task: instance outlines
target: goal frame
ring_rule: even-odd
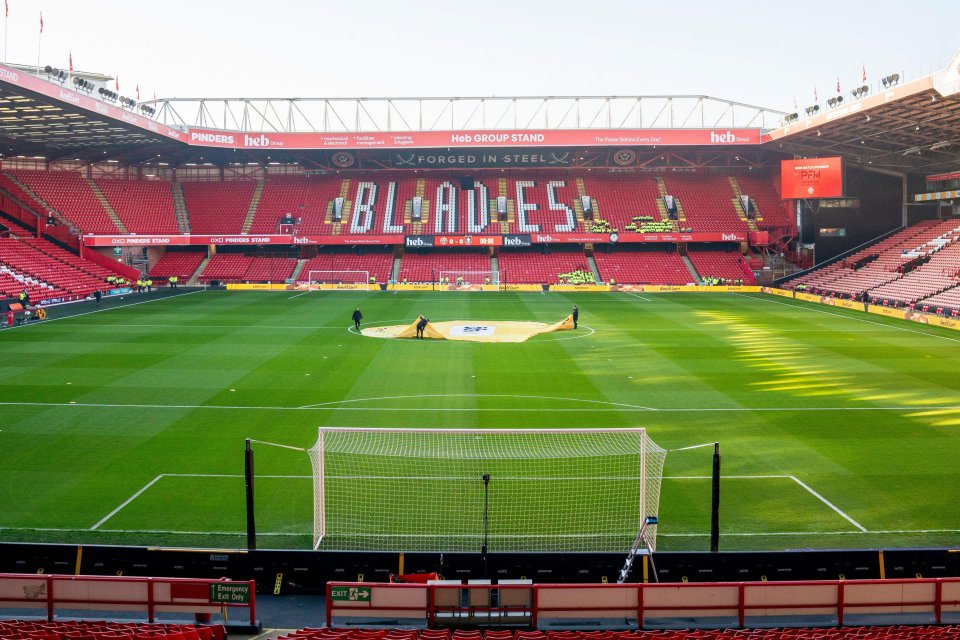
[[[308,291],[326,290],[337,291],[370,291],[370,276],[369,271],[357,270],[309,270],[307,276],[307,287]],[[343,283],[345,282],[317,282],[313,274],[355,274],[361,276],[361,282]],[[328,280],[338,280],[338,278],[324,278]]]
[[[469,503],[439,506],[439,492],[475,491],[481,466],[485,485],[491,469],[498,484],[495,494],[508,511],[502,511],[496,551],[515,552],[556,551],[627,552],[643,522],[658,515],[664,461],[668,452],[656,444],[643,427],[618,427],[603,429],[476,429],[319,427],[316,445],[308,450],[313,470],[314,510],[313,548],[317,551],[329,536],[329,549],[363,551],[470,552],[479,534],[470,524],[479,506],[474,492]],[[467,525],[460,531],[423,529],[423,514],[407,507],[422,505],[423,496],[445,530],[449,515],[463,516]],[[563,495],[564,486],[575,486],[583,499],[573,498],[574,502],[542,500],[543,495]],[[569,503],[588,514],[579,526],[569,516]],[[546,536],[540,525],[545,522],[572,526]],[[644,536],[647,549],[656,550],[656,525]],[[361,530],[330,526],[339,516],[340,522],[362,522]],[[447,447],[432,440],[432,436],[455,436]],[[399,525],[383,512],[395,509],[402,515]],[[530,504],[544,508],[525,519]],[[601,514],[595,500],[607,501]],[[525,515],[512,521],[514,510]],[[339,440],[330,438],[344,433],[347,437]],[[484,541],[487,535],[484,505]],[[566,442],[561,437],[576,436]]]
[[[459,270],[433,269],[431,279],[432,288],[436,291],[501,291],[503,283],[503,270]],[[457,278],[463,276],[477,276],[458,284]]]

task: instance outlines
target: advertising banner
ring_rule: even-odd
[[[487,246],[528,247],[534,244],[587,243],[666,243],[689,242],[743,242],[748,239],[744,233],[623,233],[552,233],[489,235],[413,235],[405,236],[401,234],[304,235],[169,235],[86,235],[81,239],[86,247],[187,246],[222,245],[248,246],[269,245],[391,245],[402,244],[410,248]]]
[[[354,133],[272,132],[249,133],[190,127],[185,140],[195,146],[242,149],[356,150],[363,149],[472,149],[516,146],[524,147],[684,146],[704,146],[759,145],[761,141],[760,129],[643,129],[633,130],[603,129],[427,131]],[[550,164],[553,160],[559,167],[568,162],[562,158],[552,158],[547,154],[535,161],[523,158],[523,154],[476,155],[471,159],[469,154],[403,154],[394,158],[394,166],[468,167],[473,166],[521,166],[525,164]]]

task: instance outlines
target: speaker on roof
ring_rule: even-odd
[[[496,200],[496,205],[497,219],[500,221],[507,221],[508,217],[507,204],[507,198],[504,196],[498,196]]]
[[[419,196],[415,196],[412,200],[411,219],[414,221],[422,221],[422,215],[423,199]]]
[[[474,190],[475,184],[473,176],[463,176],[461,179],[461,190]]]
[[[342,197],[337,197],[334,199],[333,210],[333,221],[340,221],[342,217],[343,208],[345,199]]]
[[[587,195],[580,196],[580,197],[584,219],[593,220],[593,211],[592,200],[591,196]]]

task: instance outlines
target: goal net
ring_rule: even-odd
[[[308,290],[370,290],[370,277],[368,271],[309,270],[308,275]]]
[[[480,271],[448,270],[435,270],[433,279],[434,289],[441,290],[465,290],[488,291],[499,291],[501,282],[501,271],[484,270]]]
[[[490,552],[554,551],[623,552],[629,551],[645,517],[657,515],[665,450],[656,445],[642,428],[562,430],[506,429],[374,429],[322,427],[311,453],[314,482],[314,549],[359,550],[478,552],[486,541]],[[655,549],[656,526],[647,527],[646,543]]]

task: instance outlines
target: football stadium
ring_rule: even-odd
[[[519,640],[953,638],[960,636],[960,439],[960,53],[928,73],[878,75],[787,112],[704,95],[333,98],[140,98],[108,73],[77,71],[69,65],[0,63],[0,638],[223,638],[225,634],[328,640]],[[290,613],[284,597],[316,597],[310,618]],[[256,598],[281,620],[261,625]]]

